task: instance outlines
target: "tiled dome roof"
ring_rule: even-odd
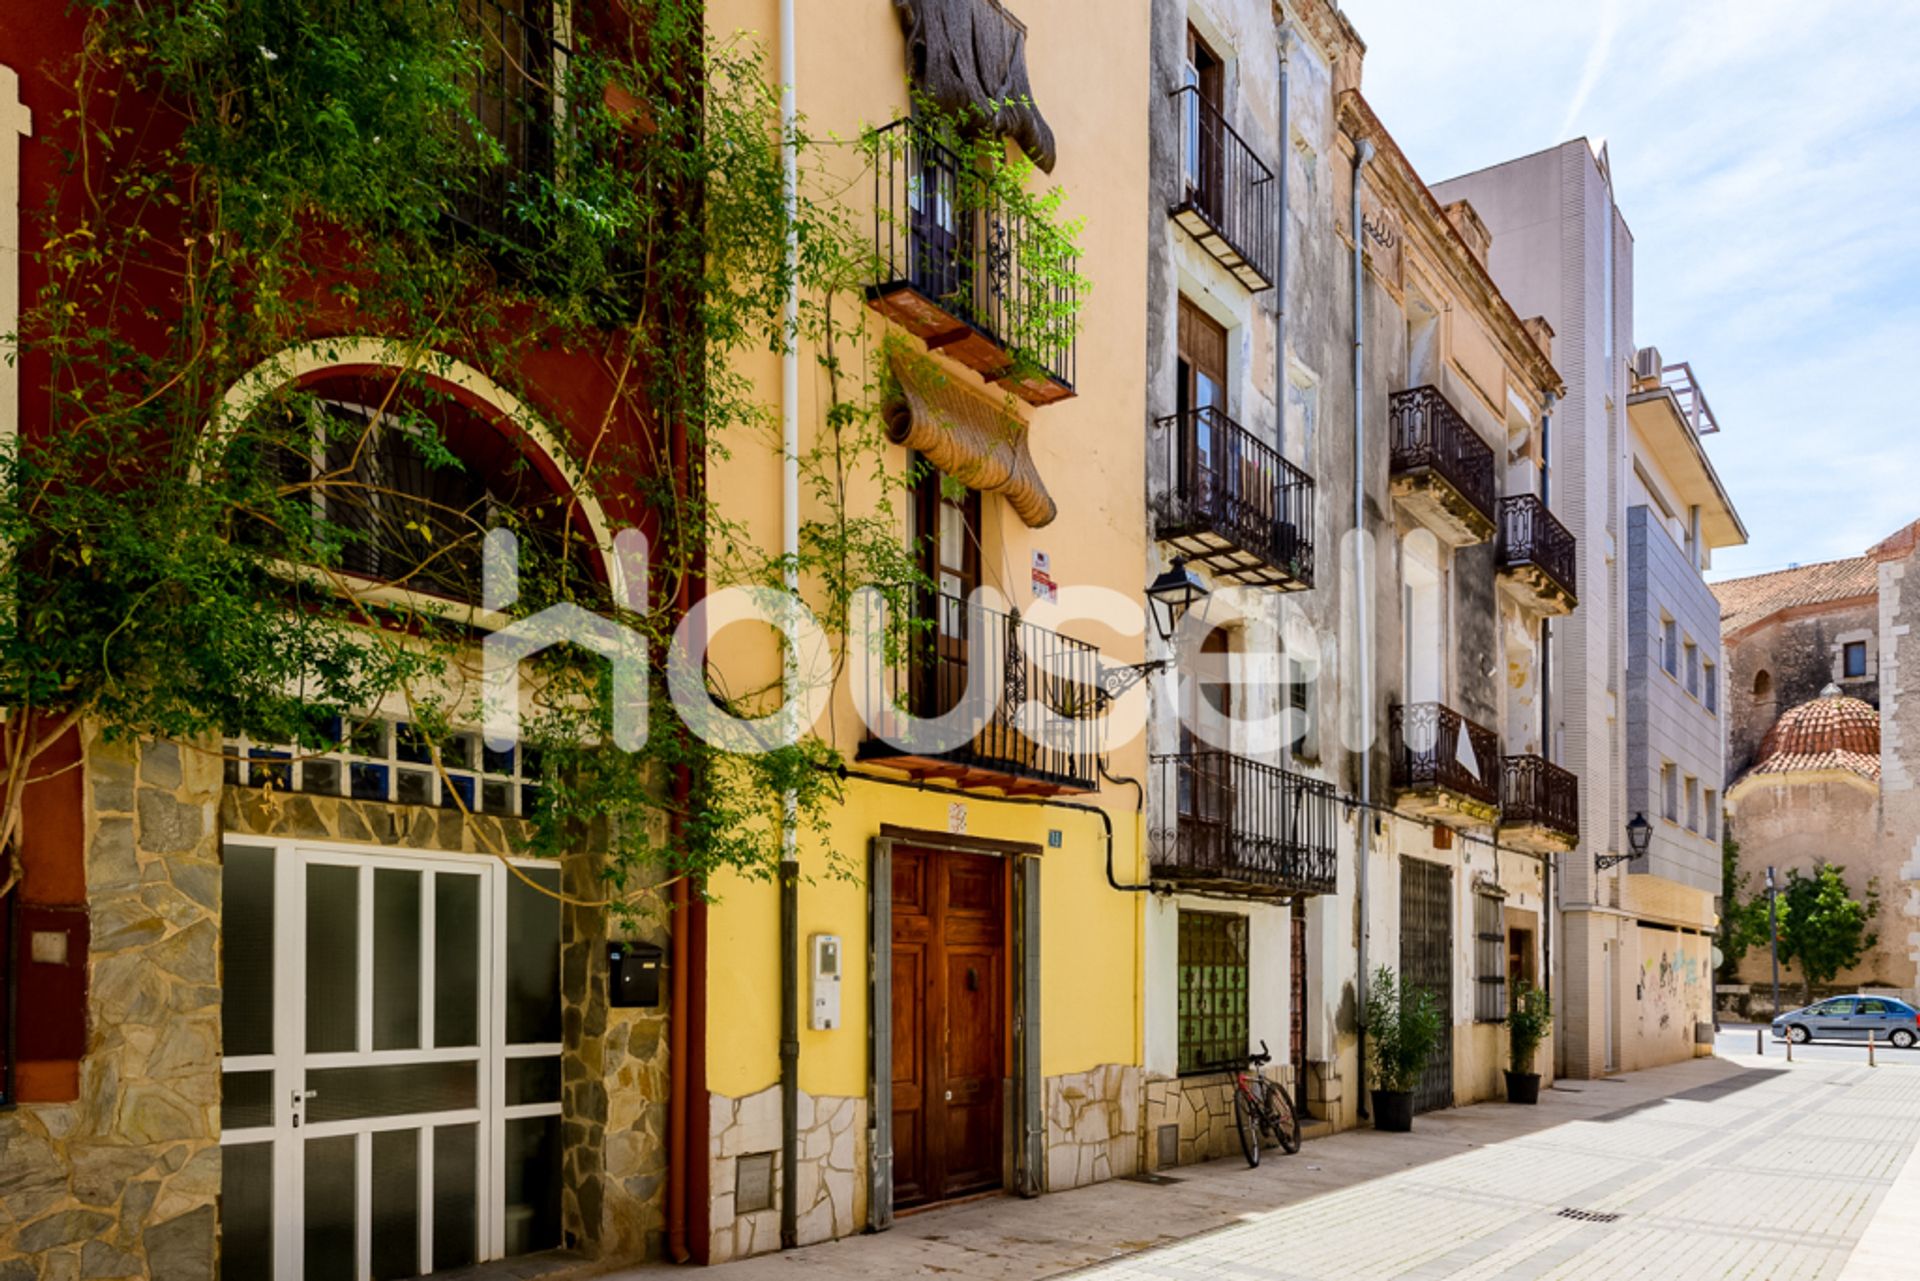
[[[1875,779],[1879,778],[1880,730],[1879,714],[1868,702],[1842,695],[1836,686],[1829,685],[1818,698],[1795,706],[1781,715],[1763,740],[1754,773],[1779,773],[1843,769]]]

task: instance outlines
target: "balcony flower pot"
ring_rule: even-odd
[[[1374,1128],[1379,1131],[1404,1133],[1411,1131],[1413,1114],[1413,1093],[1409,1091],[1374,1089],[1371,1093],[1371,1099]]]
[[[1519,1073],[1507,1068],[1504,1072],[1507,1100],[1511,1104],[1518,1104],[1537,1105],[1541,1078],[1539,1073]]]
[[[1532,1105],[1538,1102],[1540,1076],[1533,1069],[1535,1054],[1552,1026],[1551,1006],[1547,993],[1523,980],[1514,984],[1508,1017],[1504,1021],[1510,1037],[1510,1066],[1506,1071],[1507,1096],[1510,1103]]]
[[[1374,971],[1365,1000],[1368,1073],[1372,1088],[1373,1118],[1376,1130],[1405,1133],[1411,1129],[1414,1090],[1448,1026],[1435,996],[1424,988],[1403,986],[1395,972],[1383,966]]]

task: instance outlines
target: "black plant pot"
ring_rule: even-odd
[[[1509,1069],[1505,1073],[1507,1099],[1509,1103],[1533,1105],[1538,1103],[1541,1076],[1537,1073],[1517,1073]]]
[[[1411,1092],[1391,1091],[1375,1089],[1371,1093],[1374,1129],[1382,1131],[1393,1132],[1411,1132],[1413,1117],[1413,1096]]]

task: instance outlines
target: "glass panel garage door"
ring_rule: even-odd
[[[224,997],[222,1275],[288,1281],[391,1281],[559,1244],[560,916],[557,901],[536,887],[558,888],[552,865],[509,868],[496,860],[237,840],[225,849],[223,932]]]

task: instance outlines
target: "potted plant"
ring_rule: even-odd
[[[1446,1029],[1444,1016],[1432,993],[1423,988],[1404,988],[1395,973],[1383,965],[1373,973],[1366,1000],[1367,1053],[1374,1126],[1381,1131],[1407,1132],[1412,1127],[1413,1090]]]
[[[1514,987],[1508,1016],[1504,1021],[1510,1037],[1510,1066],[1505,1072],[1508,1102],[1518,1104],[1537,1104],[1540,1076],[1533,1068],[1535,1053],[1552,1026],[1550,999],[1544,990],[1521,979]]]

